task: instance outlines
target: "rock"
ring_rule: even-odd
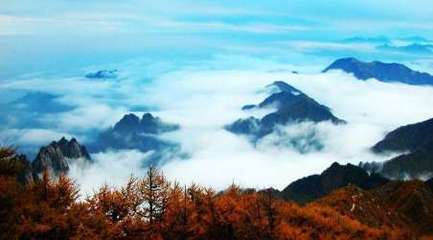
[[[47,170],[52,174],[56,176],[60,174],[66,174],[69,170],[69,164],[80,158],[86,161],[91,162],[90,156],[85,147],[79,144],[77,140],[73,138],[69,141],[64,137],[58,141],[54,141],[47,146],[42,147],[37,155],[35,159],[32,163],[32,169],[35,174],[40,174]]]

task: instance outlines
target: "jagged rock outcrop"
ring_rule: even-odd
[[[54,141],[47,146],[42,147],[37,155],[35,159],[32,163],[32,169],[35,174],[40,174],[47,169],[50,173],[54,175],[65,174],[69,171],[69,164],[78,159],[82,159],[90,163],[91,158],[85,146],[80,145],[74,137],[69,141],[64,137],[58,141]]]
[[[427,73],[423,72],[415,71],[402,64],[394,63],[385,63],[378,61],[368,62],[364,62],[359,60],[355,58],[343,58],[337,60],[327,67],[323,72],[327,72],[331,70],[341,70],[348,73],[352,73],[355,77],[361,80],[366,80],[372,78],[385,82],[399,82],[407,84],[416,85],[433,85],[433,76]]]
[[[331,166],[319,175],[313,175],[297,180],[286,187],[281,193],[282,197],[288,200],[291,200],[300,203],[305,203],[313,201],[339,188],[350,185],[354,185],[364,189],[370,189],[387,183],[389,180],[375,173],[369,174],[361,168],[351,164],[341,165],[337,163],[333,163]]]

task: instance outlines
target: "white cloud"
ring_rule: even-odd
[[[188,182],[194,181],[222,188],[234,181],[250,186],[273,186],[281,188],[297,178],[320,172],[334,161],[342,163],[350,162],[356,164],[362,161],[381,161],[388,158],[371,154],[368,149],[383,137],[385,133],[399,126],[424,120],[433,117],[431,112],[433,88],[384,83],[375,80],[361,81],[346,73],[336,72],[325,74],[298,75],[281,72],[233,70],[229,71],[203,71],[195,70],[169,73],[158,79],[153,86],[150,99],[165,111],[158,113],[165,119],[180,123],[185,128],[169,136],[180,141],[184,149],[192,154],[192,159],[172,161],[164,167],[164,171],[172,177]],[[276,80],[284,80],[331,108],[337,116],[348,121],[348,125],[334,126],[326,123],[308,127],[318,131],[318,137],[326,144],[322,151],[305,154],[300,154],[290,149],[279,148],[265,142],[256,149],[251,146],[245,138],[232,135],[221,129],[222,125],[249,114],[239,111],[241,105],[260,102],[264,97],[263,92],[257,91]],[[298,132],[300,126],[292,126],[288,131],[292,134]]]
[[[121,118],[126,112],[126,110],[121,108],[113,108],[107,105],[101,104],[94,104],[90,103],[86,106],[79,107],[71,111],[65,113],[57,114],[56,116],[50,115],[46,117],[46,121],[50,122],[54,125],[56,125],[63,129],[67,129],[71,130],[80,131],[95,129],[103,129],[107,128],[111,126]]]
[[[340,50],[344,51],[353,50],[364,52],[372,52],[375,50],[375,46],[371,44],[365,43],[352,44],[342,43],[331,42],[315,41],[287,41],[285,42],[277,42],[277,44],[290,47],[290,48],[302,51],[308,52],[313,50],[317,51],[318,50]]]
[[[348,74],[337,71],[324,74],[290,74],[292,66],[259,59],[231,56],[220,56],[210,61],[194,62],[173,70],[156,71],[151,76],[145,67],[148,62],[140,60],[119,65],[119,69],[126,73],[121,80],[102,84],[97,84],[77,78],[68,80],[69,92],[61,84],[62,78],[45,83],[42,78],[37,81],[49,90],[65,94],[61,100],[73,102],[79,107],[69,112],[51,117],[53,122],[57,122],[62,130],[80,129],[84,132],[92,128],[101,128],[109,126],[119,119],[129,105],[138,103],[154,107],[159,110],[152,112],[166,121],[180,124],[182,130],[165,134],[163,138],[179,142],[183,150],[192,156],[186,159],[174,159],[163,166],[163,170],[170,178],[179,180],[183,183],[196,182],[222,189],[233,181],[249,187],[265,187],[272,186],[281,188],[298,178],[311,174],[319,173],[335,161],[342,163],[350,162],[356,164],[362,161],[382,161],[387,157],[372,155],[367,149],[382,138],[386,132],[402,125],[425,120],[432,117],[431,108],[433,104],[433,88],[412,86],[401,84],[383,83],[375,80],[361,81]],[[271,135],[254,148],[245,137],[233,135],[221,127],[239,118],[247,117],[251,114],[240,110],[243,105],[257,103],[263,100],[268,94],[261,89],[277,80],[283,80],[309,95],[319,102],[332,108],[333,113],[338,117],[348,121],[347,125],[334,126],[328,123],[295,125],[282,128],[283,138],[294,135],[299,136],[309,132],[316,132],[316,137],[324,143],[324,149],[303,154],[291,149],[273,145],[276,140],[275,136]],[[133,151],[104,153],[95,155],[97,162],[88,172],[74,175],[87,191],[95,187],[106,180],[105,173],[112,182],[125,180],[133,171],[136,176],[145,173],[138,164],[148,155]],[[8,87],[42,88],[34,82],[8,83]],[[87,90],[92,88],[98,94],[87,94]],[[73,99],[77,97],[83,97],[78,100]]]
[[[144,170],[141,168],[142,162],[146,160],[150,153],[143,153],[136,150],[125,150],[121,151],[109,151],[91,155],[94,162],[92,165],[83,167],[79,161],[71,165],[69,175],[76,180],[80,188],[82,196],[83,197],[96,191],[104,184],[108,184],[110,186],[119,186],[126,183],[131,176],[138,177],[143,176]]]
[[[52,141],[57,140],[64,136],[65,137],[69,138],[70,134],[50,129],[6,129],[1,132],[2,138],[1,136],[1,141],[4,141],[0,145],[6,145],[11,144],[21,146],[21,145],[28,146],[28,145],[35,146],[40,146],[48,144]]]

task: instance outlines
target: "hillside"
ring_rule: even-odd
[[[419,181],[408,181],[408,182],[394,181],[370,190],[363,190],[355,186],[351,186],[339,189],[311,204],[312,205],[326,205],[335,209],[344,215],[357,220],[369,226],[373,226],[390,225],[399,228],[407,229],[414,235],[429,235],[433,233],[433,193],[426,183]]]
[[[383,185],[389,181],[377,174],[369,174],[361,168],[350,164],[345,165],[341,165],[337,163],[333,163],[331,166],[319,175],[312,175],[295,181],[282,190],[281,195],[284,199],[301,203],[308,203],[326,195],[339,188],[350,185],[354,185],[364,189],[371,189]]]
[[[372,148],[372,150],[377,153],[396,152],[402,152],[402,154],[381,164],[375,163],[364,163],[360,165],[368,171],[376,171],[388,177],[399,179],[403,179],[408,177],[413,178],[419,178],[431,175],[433,172],[433,118],[425,121],[400,127],[387,134],[384,139],[377,143]]]
[[[0,164],[0,216],[3,220],[0,224],[0,239],[153,239],[304,239],[408,239],[412,234],[405,229],[397,227],[392,224],[372,227],[348,216],[325,204],[317,204],[304,207],[276,198],[271,192],[244,191],[234,185],[219,193],[196,185],[182,187],[169,181],[154,168],[150,168],[143,179],[132,178],[125,186],[118,188],[103,186],[84,201],[78,201],[77,188],[71,179],[61,175],[57,181],[52,181],[45,175],[41,180],[30,184],[22,185],[15,180],[20,168],[6,169],[4,164]],[[1,154],[0,163],[7,163],[14,160],[13,152]]]

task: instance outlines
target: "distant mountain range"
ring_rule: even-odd
[[[271,109],[275,108],[275,111],[266,115],[260,119],[254,117],[250,117],[246,119],[239,119],[231,124],[227,125],[225,129],[233,133],[247,135],[253,138],[254,141],[263,137],[273,132],[277,126],[286,125],[292,123],[296,123],[308,121],[316,123],[326,121],[328,121],[338,125],[346,122],[334,116],[329,108],[323,105],[322,105],[299,90],[282,81],[277,81],[267,87],[272,89],[272,94],[263,101],[257,105],[245,105],[242,109],[245,111],[256,109]]]
[[[379,172],[385,176],[398,179],[427,177],[433,175],[433,118],[425,121],[397,128],[397,129],[387,134],[384,139],[373,146],[372,150],[377,153],[394,152],[404,152],[400,155],[383,163],[361,163],[360,166],[369,171]]]
[[[413,70],[402,64],[394,63],[384,63],[379,61],[369,62],[364,62],[359,60],[355,58],[343,58],[337,60],[327,67],[323,72],[327,72],[333,70],[340,70],[344,71],[348,73],[352,73],[355,77],[361,80],[366,80],[372,78],[385,82],[399,82],[407,84],[416,85],[433,85],[433,76],[427,73]]]

